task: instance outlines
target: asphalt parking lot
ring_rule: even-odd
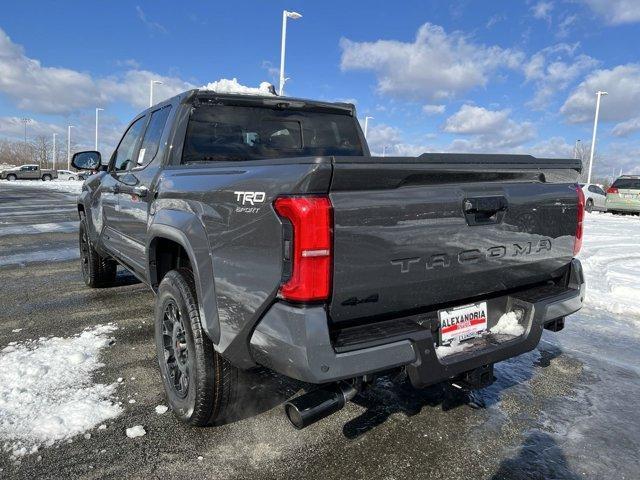
[[[312,479],[377,478],[507,479],[558,478],[640,478],[640,416],[637,409],[637,396],[640,391],[640,320],[613,316],[589,307],[568,319],[565,330],[557,334],[546,332],[537,350],[498,365],[496,384],[468,395],[442,385],[416,392],[400,377],[384,377],[339,413],[302,431],[293,430],[283,415],[281,403],[303,386],[264,371],[247,372],[242,414],[236,421],[218,427],[198,429],[181,426],[170,413],[158,415],[153,408],[165,402],[156,365],[152,322],[153,294],[124,271],[119,273],[119,286],[91,291],[82,282],[78,262],[74,195],[4,182],[0,184],[0,350],[9,343],[52,336],[69,337],[95,325],[116,324],[115,343],[104,350],[95,382],[118,383],[116,393],[124,413],[106,423],[105,427],[17,458],[0,449],[0,478],[202,478],[229,479],[252,478]],[[126,438],[125,429],[134,425],[143,425],[147,433],[141,438]]]

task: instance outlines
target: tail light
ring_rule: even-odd
[[[608,194],[618,194],[619,192],[618,188],[611,186],[613,187],[609,187],[606,192]]]
[[[585,196],[583,191],[578,184],[576,185],[577,199],[577,225],[576,229],[574,246],[573,251],[573,255],[576,256],[581,249],[583,241],[583,236],[585,208]]]
[[[281,287],[279,293],[280,297],[286,300],[301,302],[306,302],[327,300],[330,292],[330,287],[332,256],[332,206],[328,197],[322,196],[296,196],[292,197],[281,197],[275,200],[274,207],[277,213],[291,223],[292,229],[292,238],[285,256],[289,255],[291,263],[291,273],[288,279]]]

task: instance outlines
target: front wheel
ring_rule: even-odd
[[[230,414],[238,383],[238,370],[230,364],[214,350],[212,343],[202,328],[192,271],[182,268],[166,273],[159,286],[155,310],[155,334],[157,354],[162,380],[168,403],[176,416],[185,423],[196,426],[204,426],[214,424],[224,419]]]
[[[91,242],[88,233],[86,218],[82,218],[79,228],[79,241],[80,255],[82,276],[86,285],[93,288],[109,287],[114,283],[117,271],[117,264],[113,259],[102,256],[96,251]]]

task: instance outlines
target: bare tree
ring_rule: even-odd
[[[25,146],[24,142],[20,142],[8,139],[0,140],[0,163],[11,165],[21,165],[32,162],[32,150],[31,146]]]
[[[49,138],[43,135],[38,135],[40,136],[35,137],[31,144],[33,153],[33,161],[39,164],[41,168],[48,168],[51,157],[51,151],[52,147],[51,142]]]
[[[590,152],[591,151],[590,146],[581,142],[576,145],[575,154],[576,158],[580,159],[582,163],[582,171],[580,179],[581,182],[586,182],[588,175]],[[599,157],[597,150],[594,153],[594,164]]]

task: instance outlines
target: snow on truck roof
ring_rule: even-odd
[[[265,96],[276,96],[274,86],[267,82],[261,82],[258,87],[249,87],[239,83],[236,78],[230,79],[221,79],[217,81],[208,83],[207,85],[200,87],[200,91],[212,91],[216,93],[227,94],[256,95]]]

